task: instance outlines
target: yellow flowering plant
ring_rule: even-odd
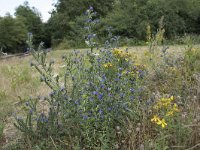
[[[164,97],[159,99],[155,104],[153,107],[154,113],[156,113],[156,115],[153,115],[152,119],[151,117],[151,122],[156,124],[162,127],[163,128],[165,128],[167,125],[166,120],[172,119],[172,118],[175,114],[176,113],[180,111],[180,109],[179,109],[177,104],[173,101],[175,101],[173,96],[172,96],[168,98],[166,98]]]

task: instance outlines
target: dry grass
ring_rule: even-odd
[[[34,69],[30,67],[30,63],[33,57],[29,56],[27,57],[17,58],[19,57],[13,58],[15,57],[8,59],[0,60],[0,92],[4,93],[5,94],[3,98],[0,97],[0,111],[5,113],[0,115],[1,120],[2,119],[11,113],[13,109],[13,105],[19,102],[19,97],[26,97],[38,95],[46,95],[48,91],[48,88],[42,84],[39,83],[39,79],[38,78],[39,76]],[[49,53],[47,57],[55,59],[55,64],[54,68],[55,68],[57,72],[62,64],[61,57],[61,56],[69,52],[69,50],[65,51],[66,50],[58,50]],[[139,46],[135,47],[130,47],[129,50],[130,53],[137,55],[138,58],[142,58],[144,54],[144,52],[149,49],[148,48],[147,46]],[[185,46],[170,46],[168,51],[171,53],[175,53],[177,55],[181,55],[185,49]],[[23,72],[28,74],[20,74],[23,73]],[[199,45],[195,46],[199,48]],[[19,77],[23,78],[20,80]],[[26,76],[30,75],[30,77]]]
[[[32,96],[47,95],[50,91],[48,87],[43,84],[39,82],[39,75],[33,67],[32,69],[29,65],[33,58],[30,56],[27,57],[17,58],[12,58],[8,59],[0,60],[0,113],[1,111],[0,118],[0,123],[3,123],[5,125],[4,132],[7,142],[11,141],[16,140],[16,131],[13,126],[13,119],[11,114],[21,108],[21,104],[23,104],[28,97]],[[60,50],[56,50],[58,51],[53,51],[48,54],[48,59],[52,58],[55,59],[55,67],[54,65],[55,71],[59,72],[60,66],[62,66],[61,56],[65,54],[70,51]],[[129,52],[138,57],[137,61],[141,62],[144,52],[148,50],[148,46],[138,46],[136,47],[130,47]],[[169,53],[179,56],[183,54],[186,46],[170,46],[168,50]],[[198,44],[194,47],[200,47]],[[157,48],[162,49],[161,46]],[[84,51],[86,50],[81,50]]]

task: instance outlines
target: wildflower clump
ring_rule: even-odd
[[[112,52],[114,55],[115,56],[119,58],[123,58],[127,59],[131,56],[130,55],[128,51],[125,52],[119,49],[116,48],[112,50]]]
[[[168,98],[166,98],[164,97],[159,99],[155,104],[153,107],[154,113],[156,113],[156,115],[153,115],[152,120],[151,118],[151,122],[156,123],[156,124],[162,126],[160,127],[165,128],[167,125],[166,120],[171,119],[172,119],[172,118],[176,113],[180,111],[177,104],[174,101],[174,97],[172,96]]]
[[[135,65],[135,63],[129,59],[129,54],[128,50],[122,51],[108,41],[105,42],[105,46],[100,49],[94,48],[97,44],[96,39],[96,34],[93,33],[92,29],[96,22],[94,18],[95,14],[92,6],[90,7],[86,14],[90,17],[86,20],[87,30],[86,43],[90,49],[85,53],[78,52],[76,50],[63,56],[62,57],[62,67],[63,74],[54,74],[53,63],[48,63],[46,57],[47,53],[40,48],[37,52],[32,48],[31,39],[30,37],[28,42],[32,50],[35,61],[33,66],[41,74],[41,82],[44,82],[51,90],[50,94],[43,99],[47,104],[48,108],[46,112],[37,109],[38,99],[31,103],[31,112],[27,113],[27,119],[17,119],[15,126],[29,137],[32,137],[37,140],[51,137],[57,141],[61,141],[59,144],[66,148],[63,149],[115,149],[116,144],[120,148],[124,148],[128,137],[127,136],[130,132],[127,127],[130,121],[134,123],[139,121],[140,111],[139,107],[141,99],[141,92],[143,88],[142,81],[145,74],[140,65]],[[62,142],[64,138],[66,140],[69,140],[65,142]],[[122,74],[126,70],[126,75]],[[71,143],[67,145],[62,143]]]

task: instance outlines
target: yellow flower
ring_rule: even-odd
[[[161,119],[156,115],[155,114],[151,120],[151,122],[157,122]]]
[[[111,63],[107,63],[103,65],[105,68],[109,68],[113,66]]]
[[[165,128],[167,125],[166,121],[164,120],[166,119],[161,119],[163,120],[159,120],[156,122],[157,124],[162,126],[162,128]]]
[[[114,55],[121,55],[122,54],[122,50],[118,49],[114,49],[113,52]]]
[[[114,55],[120,58],[125,58],[130,57],[130,54],[127,52],[123,52],[122,50],[118,49],[114,49],[112,52]]]
[[[155,114],[151,120],[151,122],[155,122],[157,125],[161,125],[162,128],[165,128],[167,125],[166,121],[164,120],[166,119],[159,120],[161,119],[157,116]]]
[[[174,112],[172,109],[171,111],[167,112],[166,116],[172,116]]]
[[[178,108],[177,104],[175,102],[173,106],[173,111],[178,112],[180,111]]]
[[[173,95],[172,97],[171,95],[170,100],[173,101],[174,99]]]

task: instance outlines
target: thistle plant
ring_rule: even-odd
[[[112,43],[108,42],[113,40],[108,40],[103,48],[99,49],[94,49],[97,47],[97,43],[95,42],[96,34],[92,33],[92,28],[98,21],[94,21],[92,17],[96,14],[91,6],[86,13],[88,16],[87,27],[86,44],[91,48],[86,54],[75,50],[69,54],[69,53],[62,57],[63,65],[62,64],[63,75],[55,74],[53,69],[54,61],[48,62],[46,51],[42,49],[42,43],[36,52],[33,48],[32,41],[32,34],[29,34],[28,43],[33,57],[35,61],[31,63],[31,66],[35,68],[41,75],[40,80],[46,84],[50,88],[52,92],[41,101],[47,102],[48,112],[41,110],[37,105],[41,100],[41,98],[29,99],[26,105],[29,110],[26,119],[16,117],[16,121],[15,126],[27,135],[32,140],[51,137],[57,141],[61,141],[66,138],[70,144],[67,149],[115,149],[116,145],[120,147],[125,146],[128,141],[129,122],[138,123],[140,116],[140,107],[142,104],[142,99],[141,95],[143,86],[143,78],[145,75],[145,70],[143,67],[135,65],[131,59],[128,50],[117,49],[116,47],[111,47]],[[67,145],[63,145],[62,149]]]

